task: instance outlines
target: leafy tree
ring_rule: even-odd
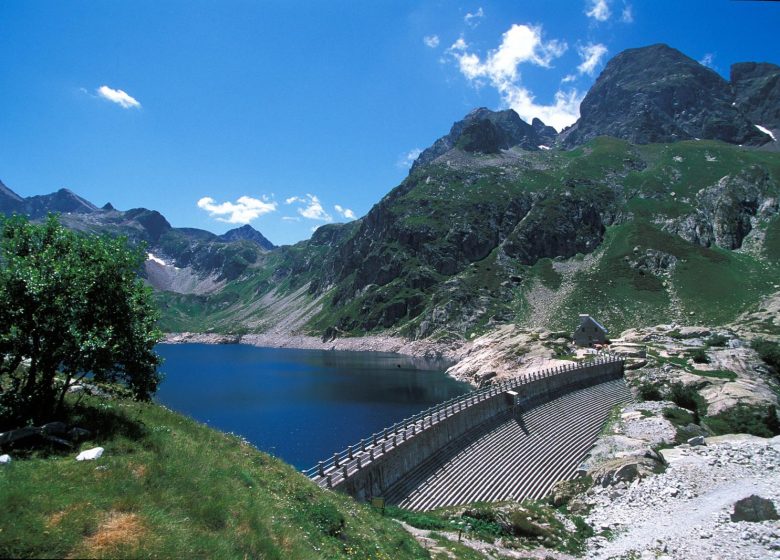
[[[42,421],[62,412],[64,397],[69,387],[87,377],[96,382],[121,382],[137,399],[147,399],[154,393],[161,378],[157,370],[161,360],[153,350],[161,335],[155,326],[158,314],[148,289],[136,275],[143,261],[141,249],[129,249],[126,239],[83,235],[65,229],[53,215],[45,223],[36,226],[20,215],[0,220],[0,423],[7,427],[31,421]]]

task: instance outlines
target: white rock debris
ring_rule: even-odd
[[[708,445],[691,447],[685,444],[662,452],[669,465],[665,473],[605,488],[595,487],[586,493],[585,502],[594,506],[587,520],[597,531],[613,533],[609,539],[603,534],[590,539],[586,556],[590,558],[676,558],[692,560],[716,559],[729,560],[780,558],[780,521],[746,522],[731,522],[730,517],[736,501],[754,494],[773,501],[776,506],[780,505],[780,436],[770,439],[744,435],[730,435],[705,439]]]

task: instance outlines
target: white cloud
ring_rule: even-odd
[[[289,221],[298,222],[302,221],[300,217],[292,216],[283,216],[281,219],[284,221]]]
[[[296,203],[302,206],[297,209],[298,214],[303,217],[308,219],[329,222],[333,222],[333,217],[325,211],[318,197],[307,193],[305,197],[301,197],[295,196],[287,198],[284,203],[289,204]]]
[[[276,211],[277,207],[277,202],[270,202],[246,196],[240,196],[235,203],[229,202],[225,202],[218,204],[212,197],[204,197],[197,201],[197,206],[206,211],[213,217],[220,222],[247,224],[253,220],[263,215]]]
[[[601,62],[603,58],[607,53],[607,47],[602,44],[590,44],[583,47],[578,48],[578,52],[582,61],[582,62],[577,68],[578,72],[581,74],[593,75],[596,68]]]
[[[397,167],[406,169],[410,168],[419,155],[421,154],[423,150],[419,148],[415,148],[407,152],[400,155],[396,163]]]
[[[468,47],[468,45],[465,41],[463,37],[459,37],[448,50],[449,51],[465,51]]]
[[[561,83],[567,83],[575,81],[578,77],[574,74],[570,74],[561,79]]]
[[[545,124],[553,127],[559,131],[575,122],[579,117],[579,107],[584,96],[574,89],[565,92],[560,90],[555,93],[555,102],[551,105],[540,105],[536,103],[533,94],[526,88],[515,85],[510,85],[505,92],[502,92],[508,106],[515,110],[523,119],[529,122],[535,117],[541,119]]]
[[[602,22],[607,21],[611,15],[611,11],[608,4],[608,0],[588,0],[589,9],[585,12],[587,16]]]
[[[484,12],[482,7],[479,7],[477,11],[473,13],[468,12],[464,18],[464,22],[471,27],[475,27],[479,24],[479,20],[484,17]]]
[[[542,119],[545,123],[559,130],[575,122],[579,115],[579,104],[584,96],[578,94],[576,90],[566,92],[558,91],[555,96],[555,103],[551,105],[541,105],[536,103],[532,92],[521,85],[518,66],[523,63],[529,63],[549,69],[553,60],[561,56],[569,48],[565,42],[556,40],[543,41],[541,27],[515,24],[502,35],[502,42],[498,48],[489,52],[483,61],[477,54],[468,52],[468,46],[461,38],[448,49],[448,54],[456,60],[462,74],[479,87],[484,79],[499,92],[505,104],[513,109],[525,120],[529,122],[535,117]]]
[[[634,19],[632,5],[626,4],[623,9],[621,17],[621,21],[624,23],[633,23]]]
[[[438,47],[440,43],[440,38],[436,35],[432,35],[430,36],[425,36],[423,39],[424,44],[428,47],[430,48],[434,48]]]
[[[104,85],[97,89],[97,93],[100,97],[117,104],[126,109],[135,108],[140,108],[141,104],[134,98],[122,90],[118,89],[113,89],[105,85]]]
[[[698,62],[702,65],[712,69],[714,68],[714,61],[715,55],[712,53],[706,53],[700,61]]]
[[[351,209],[345,208],[337,204],[333,206],[337,212],[344,218],[352,220],[356,219],[356,215]]]

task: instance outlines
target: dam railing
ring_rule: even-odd
[[[452,439],[510,407],[548,399],[552,394],[576,385],[594,384],[606,376],[613,378],[622,374],[623,358],[608,356],[584,362],[539,370],[523,376],[502,381],[435,405],[379,431],[340,451],[302,472],[322,487],[331,488],[341,487],[352,478],[378,478],[369,472],[380,463],[387,463],[386,459],[404,448],[415,448],[414,456],[434,452],[435,445]],[[431,438],[431,443],[410,446],[411,442],[446,424],[454,424],[453,432]],[[392,471],[408,469],[425,457],[402,457],[392,461]],[[386,474],[382,473],[379,486],[383,487],[391,481],[385,481]],[[358,497],[368,497],[361,489]],[[364,484],[355,480],[350,486]],[[369,484],[376,487],[378,481],[374,480]],[[471,415],[460,414],[467,411],[474,411]],[[507,395],[504,399],[496,398],[503,394]]]

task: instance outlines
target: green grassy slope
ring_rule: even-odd
[[[107,402],[93,401],[73,412],[75,423],[96,430],[92,440],[81,445],[82,449],[97,445],[105,447],[104,457],[94,461],[75,462],[75,451],[59,455],[36,454],[15,460],[0,471],[0,557],[264,558],[295,559],[334,558],[384,559],[427,558],[427,554],[399,525],[345,496],[321,490],[289,466],[253,448],[235,436],[223,434],[155,405],[116,400]]]

